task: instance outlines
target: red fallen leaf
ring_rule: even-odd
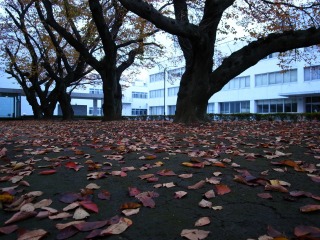
[[[62,193],[64,194],[60,194],[59,200],[64,203],[71,203],[79,199],[82,196],[78,193]]]
[[[91,201],[82,201],[80,202],[79,202],[81,206],[88,210],[92,211],[93,212],[97,213],[99,212],[97,204],[96,204]]]
[[[108,224],[109,221],[107,220],[103,221],[87,222],[85,222],[72,225],[80,231],[91,231],[95,229],[97,229],[103,227]]]
[[[215,185],[215,189],[217,194],[219,195],[223,195],[228,193],[232,191],[231,190],[228,186],[223,184],[218,184],[220,185]]]
[[[16,225],[9,225],[11,226],[0,227],[0,233],[8,235],[6,234],[10,234],[18,229],[18,226]]]
[[[272,199],[272,195],[269,193],[259,193],[257,194],[260,198],[267,199]]]
[[[50,170],[45,170],[38,173],[41,175],[49,175],[57,173],[56,172],[56,170],[52,169]]]
[[[156,182],[160,179],[157,177],[150,177],[152,178],[148,178],[147,181],[148,182]]]
[[[132,221],[130,219],[121,217],[118,223],[110,225],[107,229],[103,230],[100,234],[102,236],[111,235],[120,234],[125,231],[128,227],[132,225]]]
[[[74,162],[70,162],[72,161],[68,162],[65,164],[65,168],[66,167],[70,169],[75,169],[73,170],[78,171],[84,166],[78,165]]]
[[[320,235],[320,228],[315,227],[311,226],[305,226],[301,225],[296,227],[295,226],[294,232],[295,236],[300,237],[308,236],[309,237],[319,237]]]
[[[101,229],[96,229],[92,231],[84,238],[87,239],[93,239],[100,236],[102,231],[104,230]]]
[[[311,212],[320,210],[320,205],[312,204],[308,205],[306,205],[300,208],[300,211],[303,212]]]
[[[153,196],[148,193],[150,192],[145,192],[141,193],[135,196],[143,205],[143,206],[153,208],[155,207],[155,202],[152,198]]]
[[[73,226],[71,226],[73,225],[69,226],[59,231],[57,235],[56,234],[56,239],[58,240],[62,240],[67,239],[73,236],[79,232],[79,230]]]
[[[33,217],[37,215],[37,212],[33,211],[27,212],[20,211],[16,213],[13,216],[5,222],[6,225],[9,224],[19,221]]]
[[[205,180],[202,180],[193,185],[189,186],[188,185],[188,189],[197,189],[202,188],[205,184],[206,183]]]
[[[48,234],[49,233],[42,229],[38,229],[36,230],[28,231],[19,236],[17,240],[28,240],[32,239],[33,240],[37,240],[42,238]]]
[[[129,196],[131,196],[132,197],[137,195],[141,193],[141,192],[138,188],[134,187],[128,187],[129,192]]]
[[[162,170],[157,172],[158,175],[165,176],[175,176],[176,175],[172,170],[164,169]]]
[[[102,200],[110,200],[110,196],[111,196],[110,192],[109,192],[105,190],[101,190],[98,194],[98,198]]]
[[[224,163],[218,161],[216,162],[215,162],[212,164],[213,166],[225,168],[226,167]]]

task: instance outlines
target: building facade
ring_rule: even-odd
[[[226,114],[235,113],[279,113],[284,112],[289,113],[316,112],[320,111],[320,60],[318,65],[309,65],[304,62],[295,62],[288,71],[284,71],[279,66],[279,60],[276,54],[272,54],[245,71],[225,85],[222,90],[213,95],[208,102],[207,113],[222,113]],[[149,115],[175,115],[177,95],[179,88],[179,79],[183,71],[183,67],[179,67],[168,70],[161,70],[155,69],[149,79]]]

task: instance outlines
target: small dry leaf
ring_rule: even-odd
[[[208,234],[209,236],[210,231],[207,231],[195,229],[183,229],[181,233],[181,237],[184,237],[190,240],[201,240],[207,238]]]
[[[187,196],[187,192],[183,191],[179,191],[175,192],[174,198],[178,198],[179,199],[185,196],[186,194]]]
[[[172,182],[168,182],[170,183],[165,183],[161,184],[164,186],[162,187],[171,188],[177,186]]]
[[[267,199],[272,199],[272,195],[269,193],[259,193],[257,194],[260,198]]]
[[[195,226],[198,227],[207,225],[211,223],[210,219],[208,218],[210,217],[203,217],[199,219],[195,222]]]
[[[90,214],[82,208],[80,206],[79,209],[78,207],[74,213],[73,218],[77,220],[81,220],[86,218],[90,216]]]
[[[76,202],[72,203],[67,206],[63,208],[63,211],[67,211],[72,210],[78,207],[79,207],[80,203],[79,205],[79,202]]]
[[[221,206],[213,206],[212,209],[215,210],[222,210],[224,208]]]
[[[141,208],[137,208],[135,209],[126,209],[122,210],[122,212],[125,216],[129,216],[134,215],[138,213],[139,213],[140,209]]]
[[[210,199],[215,197],[215,192],[212,190],[210,190],[208,191],[203,195],[208,199]]]
[[[212,202],[208,201],[204,199],[203,199],[199,202],[199,206],[203,208],[211,208],[212,206]]]
[[[197,189],[201,188],[205,185],[206,181],[202,180],[193,185],[189,186],[188,185],[188,189]]]
[[[87,185],[86,188],[89,189],[93,190],[94,189],[98,189],[101,187],[99,186],[98,185],[94,183],[91,183]]]
[[[60,223],[56,224],[56,228],[59,230],[61,230],[67,227],[78,224],[86,222],[84,221],[71,221],[73,222],[64,223]]]
[[[53,220],[54,219],[62,219],[67,218],[73,216],[69,213],[65,212],[62,212],[54,215],[50,215],[49,218],[49,219]]]
[[[302,212],[306,212],[304,213],[309,212],[319,211],[320,209],[320,205],[318,204],[309,204],[311,205],[306,205],[300,208],[301,213]]]
[[[38,209],[36,208],[48,207],[50,204],[51,206],[52,200],[50,199],[44,199],[34,204],[34,208]]]
[[[28,204],[24,204],[20,209],[20,211],[29,212],[33,212],[35,209],[34,205],[31,203],[26,203]]]
[[[192,178],[193,176],[193,174],[181,174],[177,176],[184,179]]]

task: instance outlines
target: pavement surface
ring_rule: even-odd
[[[123,121],[119,122],[79,121],[68,122],[52,121],[1,121],[0,126],[0,198],[6,193],[15,198],[9,203],[3,202],[0,217],[0,239],[29,239],[24,237],[27,232],[42,229],[37,239],[80,239],[91,238],[92,231],[81,231],[72,225],[62,230],[57,229],[57,224],[75,221],[75,213],[78,208],[85,209],[89,216],[81,220],[86,223],[95,222],[97,236],[91,239],[168,239],[264,239],[320,239],[320,122],[214,122],[201,125],[188,126],[166,122]],[[36,207],[30,211],[35,212],[25,219],[5,224],[14,214],[24,212],[23,203],[15,209],[10,205],[22,196],[32,205],[42,200],[48,200],[52,202],[49,206]],[[122,211],[126,208],[140,210],[135,215],[125,216]],[[70,210],[64,209],[69,203],[92,203],[82,205]],[[40,191],[42,195],[32,198],[26,197],[35,191]],[[51,219],[59,213],[69,213],[69,216]],[[12,234],[7,232],[6,226],[13,226]],[[188,236],[182,236],[186,229],[193,233]],[[100,229],[97,222],[107,221]],[[43,217],[34,216],[40,212],[47,215]],[[108,227],[108,233],[100,233]],[[76,199],[69,198],[76,195]]]

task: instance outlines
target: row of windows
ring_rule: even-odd
[[[164,89],[159,89],[157,90],[151,90],[150,93],[150,98],[163,98],[164,96]]]
[[[250,101],[239,101],[237,102],[228,102],[220,103],[220,112],[224,114],[233,113],[249,113],[250,111]]]
[[[149,76],[150,80],[150,83],[154,82],[163,81],[164,79],[164,72],[158,72],[160,73],[153,74]]]
[[[304,70],[304,79],[305,81],[320,80],[320,66],[314,66],[312,67],[306,67]]]
[[[147,99],[147,93],[145,92],[132,92],[132,98]]]
[[[238,77],[231,80],[223,87],[223,90],[240,89],[243,88],[249,88],[250,86],[250,76],[246,76],[242,77]]]
[[[132,109],[132,116],[140,116],[147,115],[147,109]]]
[[[168,96],[177,96],[179,89],[179,87],[170,87],[172,88],[168,88]]]
[[[275,72],[260,74],[255,75],[255,86],[263,86],[275,84],[279,84],[293,82],[297,82],[297,69],[292,69],[294,70],[290,70],[283,72],[284,71]]]
[[[257,112],[260,113],[273,113],[292,112],[297,112],[297,100],[295,99],[276,99],[272,100],[261,100],[257,101]]]
[[[306,100],[306,112],[320,112],[320,97],[307,97]]]
[[[90,88],[89,91],[90,94],[103,94],[103,90],[101,89]]]

